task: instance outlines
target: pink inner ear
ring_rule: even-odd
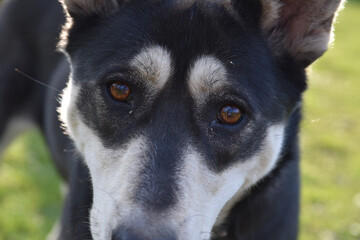
[[[345,0],[262,0],[264,8],[263,30],[268,35],[269,45],[273,48],[273,52],[279,56],[286,52],[294,57],[296,61],[306,66],[311,63],[323,54],[326,50],[330,39],[332,22],[336,12],[341,4]],[[273,10],[273,14],[269,14],[269,10]]]
[[[283,0],[283,6],[281,10],[281,18],[284,26],[287,30],[289,34],[290,39],[293,40],[297,39],[297,38],[305,35],[308,30],[309,25],[308,23],[311,17],[311,10],[307,9],[308,1],[302,0]],[[308,10],[308,13],[304,12]]]
[[[299,14],[299,13],[304,5],[306,5],[306,1],[304,0],[283,0],[281,1],[283,6],[281,12],[282,17],[285,19],[289,19],[291,16]]]
[[[291,40],[294,40],[305,35],[308,29],[307,28],[308,24],[307,23],[307,19],[303,17],[298,17],[298,18],[291,20],[290,18],[290,22],[288,24],[289,36]]]
[[[293,40],[293,37],[303,36],[308,33],[314,31],[312,28],[322,28],[322,30],[329,31],[331,30],[331,25],[334,14],[341,0],[281,0],[283,6],[280,11],[283,26],[290,32],[290,36]]]

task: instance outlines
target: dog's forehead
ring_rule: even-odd
[[[205,1],[192,0],[180,1],[161,1],[155,0],[138,3],[132,0],[116,13],[99,21],[95,27],[90,27],[81,33],[82,37],[88,40],[78,45],[76,50],[81,56],[77,57],[73,53],[72,62],[75,77],[75,81],[88,81],[102,78],[114,65],[124,67],[133,67],[136,60],[138,64],[146,63],[153,64],[151,70],[156,70],[152,68],[157,64],[169,63],[161,66],[162,71],[152,72],[154,76],[159,74],[157,81],[152,83],[160,86],[165,83],[165,77],[171,73],[174,78],[183,81],[189,73],[189,68],[203,56],[209,56],[219,62],[226,68],[229,63],[236,67],[241,65],[242,69],[254,59],[264,60],[264,54],[258,50],[264,48],[265,44],[261,41],[259,46],[259,36],[255,36],[254,31],[249,31],[244,25],[245,20],[239,14],[235,14],[231,1],[227,0]],[[159,54],[157,58],[151,58],[147,56]],[[163,48],[151,48],[156,45]],[[69,39],[70,44],[73,39]],[[143,50],[147,48],[148,52]]]
[[[253,31],[247,31],[231,11],[231,5],[225,4],[229,1],[207,1],[203,2],[189,0],[184,2],[180,1],[170,1],[173,4],[163,4],[169,1],[163,1],[154,7],[147,6],[129,6],[115,15],[103,20],[96,29],[96,36],[90,30],[87,43],[78,49],[80,56],[77,61],[73,61],[74,72],[76,76],[75,81],[98,79],[114,66],[136,69],[143,77],[145,72],[154,86],[161,88],[170,76],[184,83],[184,80],[190,78],[191,85],[190,89],[200,88],[204,89],[205,85],[199,87],[194,78],[208,79],[208,87],[214,78],[223,79],[230,72],[225,70],[241,69],[245,71],[248,66],[253,67],[255,61],[263,65],[266,60],[265,45]],[[208,6],[205,2],[211,2]],[[206,73],[207,68],[210,72]]]

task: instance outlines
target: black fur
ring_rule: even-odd
[[[226,239],[215,235],[214,239],[253,240],[293,240],[297,235],[299,200],[299,165],[297,133],[301,116],[299,106],[301,95],[306,87],[305,71],[289,56],[275,58],[271,53],[260,31],[260,21],[261,5],[259,1],[245,0],[234,4],[240,18],[237,22],[223,7],[215,4],[205,5],[199,1],[189,8],[179,10],[174,7],[176,1],[141,2],[134,1],[117,13],[110,15],[94,15],[75,18],[64,49],[71,59],[74,81],[81,83],[81,93],[77,105],[83,119],[99,136],[106,147],[116,148],[138,133],[145,134],[157,146],[155,166],[147,166],[143,175],[153,176],[152,181],[142,181],[135,200],[154,209],[166,209],[176,202],[176,178],[171,176],[179,164],[181,144],[190,142],[198,147],[206,157],[209,167],[215,172],[221,172],[240,159],[246,159],[258,152],[267,127],[278,122],[287,122],[285,145],[277,166],[260,184],[253,188],[248,196],[237,203],[230,213],[225,223],[213,232],[228,232]],[[13,70],[17,68],[57,89],[64,88],[70,68],[65,58],[55,51],[61,26],[65,20],[61,6],[54,0],[14,0],[3,4],[0,17],[0,36],[0,52],[0,135],[11,117],[24,113],[43,129],[56,165],[70,187],[63,210],[60,239],[91,239],[88,223],[88,212],[92,203],[91,183],[87,169],[73,152],[72,141],[62,134],[56,112],[58,92],[35,84]],[[205,54],[212,54],[226,64],[232,86],[223,93],[212,96],[205,106],[195,110],[194,103],[186,87],[187,70],[196,58]],[[152,94],[133,74],[128,62],[142,47],[154,43],[166,47],[172,54],[175,68],[174,75],[161,94],[152,98]],[[116,73],[132,87],[134,93],[127,103],[114,102],[109,96],[107,87],[112,73]],[[234,102],[242,107],[246,116],[242,122],[234,126],[225,126],[216,120],[216,114],[222,106]],[[121,229],[114,232],[113,239],[139,239]],[[163,239],[176,239],[170,236]],[[113,67],[113,63],[120,67]]]

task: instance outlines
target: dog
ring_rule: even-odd
[[[332,26],[338,10],[344,2],[340,0],[126,0],[64,0],[61,4],[54,0],[4,0],[0,14],[0,130],[2,150],[20,127],[10,128],[20,120],[31,121],[43,131],[56,167],[68,186],[58,230],[53,232],[54,239],[135,240],[265,240],[295,240],[298,234],[299,200],[299,158],[298,135],[302,97],[307,85],[305,69],[325,52],[331,39]]]

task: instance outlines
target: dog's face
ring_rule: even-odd
[[[64,2],[72,18],[73,26],[68,32],[66,51],[69,55],[72,68],[71,78],[62,98],[61,117],[90,171],[94,195],[91,217],[91,229],[94,239],[172,239],[187,240],[210,239],[213,227],[221,222],[235,202],[240,200],[247,190],[270,172],[276,165],[284,145],[289,116],[298,104],[305,86],[304,67],[318,57],[326,48],[332,17],[326,26],[319,22],[327,36],[314,42],[320,45],[314,50],[314,46],[294,46],[288,43],[292,38],[287,28],[280,29],[278,22],[291,10],[284,8],[282,15],[279,2],[275,1],[198,1],[97,1],[69,0]],[[334,5],[330,9],[334,13],[340,1],[327,1]],[[276,34],[285,38],[279,40]],[[307,40],[303,36],[302,45]]]

